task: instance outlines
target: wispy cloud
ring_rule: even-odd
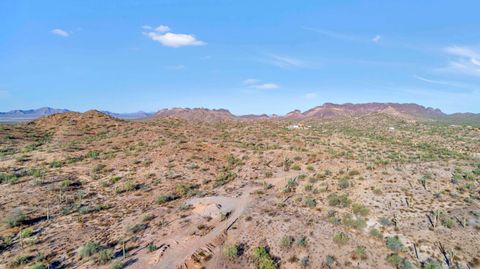
[[[69,37],[70,35],[67,31],[57,28],[52,30],[51,29],[51,33],[58,36],[65,37]]]
[[[269,90],[278,89],[279,87],[279,85],[275,83],[269,82],[261,82],[261,80],[250,78],[249,79],[245,79],[242,83],[250,88],[254,89]]]
[[[251,78],[247,79],[246,78],[243,82],[243,84],[250,85],[255,84],[260,82],[259,80]]]
[[[278,89],[279,87],[280,86],[274,83],[260,83],[262,84],[258,84],[252,85],[253,88],[260,89],[268,89],[266,90],[273,89]]]
[[[359,41],[359,38],[353,35],[349,34],[342,33],[328,30],[322,29],[313,28],[309,27],[303,27],[303,29],[317,33],[322,35],[328,37],[340,40],[347,41]]]
[[[306,93],[304,96],[304,98],[309,100],[316,99],[318,95],[317,93],[313,92],[309,93]]]
[[[166,69],[173,70],[182,70],[186,68],[185,65],[179,64],[178,65],[166,66]]]
[[[147,36],[151,39],[160,43],[165,46],[170,47],[176,48],[186,46],[202,46],[207,44],[207,43],[197,39],[194,35],[186,34],[180,34],[169,32],[172,30],[167,26],[161,25],[156,27],[154,31],[143,32],[143,34]],[[145,29],[145,25],[141,28]]]
[[[382,40],[382,36],[378,34],[371,38],[366,37],[352,34],[333,31],[328,30],[309,27],[303,27],[304,30],[306,30],[331,38],[343,41],[352,42],[369,42],[378,43]]]
[[[426,78],[418,75],[414,75],[413,77],[418,80],[431,84],[446,86],[453,88],[459,89],[464,91],[473,92],[474,90],[474,88],[468,85],[464,84],[460,82],[451,81],[439,80]]]
[[[372,42],[377,43],[379,43],[381,41],[382,37],[379,35],[377,35],[372,38]]]
[[[282,68],[298,68],[307,67],[308,65],[305,61],[292,57],[288,56],[272,54],[267,54],[266,57],[268,57],[263,59],[260,61]]]
[[[449,61],[447,66],[439,70],[441,71],[445,71],[464,74],[474,76],[480,76],[480,53],[477,51],[471,48],[463,46],[452,46],[444,48],[444,51],[448,54],[457,58]]]

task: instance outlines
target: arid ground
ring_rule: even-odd
[[[26,123],[0,126],[0,268],[214,268],[480,268],[480,128],[419,120],[382,113],[373,113],[319,120],[291,119],[232,119],[207,121],[182,119],[168,116],[135,121],[119,120],[96,111],[83,113],[61,113]]]

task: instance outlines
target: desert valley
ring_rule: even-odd
[[[0,124],[0,268],[196,268],[402,268],[480,268],[480,122],[476,114],[447,115],[438,110],[413,104],[372,103],[368,104],[325,104],[304,112],[294,111],[283,116],[256,115],[234,116],[228,110],[192,109],[165,109],[156,113],[123,119],[93,109],[84,113],[56,111],[42,117],[14,124]]]

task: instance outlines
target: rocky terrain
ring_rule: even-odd
[[[463,124],[456,118],[437,110],[416,105],[374,104],[326,104],[304,112],[296,111],[281,117],[248,115],[243,117],[232,115],[228,110],[180,109],[162,110],[145,120],[127,121],[96,111],[58,113],[27,123],[0,126],[0,268],[213,268],[480,268],[480,129],[474,124]],[[476,123],[475,115],[467,115],[472,123]]]

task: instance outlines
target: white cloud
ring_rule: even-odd
[[[142,29],[147,30],[151,30],[152,28],[152,27],[148,25],[144,25],[143,24]]]
[[[306,93],[304,96],[305,98],[310,100],[313,99],[317,98],[318,94],[313,92],[311,93]]]
[[[171,29],[167,26],[163,25],[159,25],[154,31],[145,32],[143,33],[151,39],[160,43],[165,46],[170,47],[178,48],[184,46],[199,46],[206,45],[206,43],[202,41],[197,39],[195,36],[187,34],[178,34],[170,32]]]
[[[161,25],[159,26],[154,30],[161,33],[170,32],[171,29],[167,26],[163,25]]]
[[[245,79],[243,82],[243,84],[250,85],[255,84],[260,82],[259,80],[250,78],[249,79]]]
[[[376,35],[376,36],[372,38],[372,42],[377,43],[379,43],[381,41],[382,37],[380,35]]]
[[[61,29],[56,28],[56,29],[51,30],[51,32],[52,34],[64,37],[69,37],[70,34],[67,32]]]
[[[278,85],[274,83],[263,83],[261,84],[256,84],[252,86],[253,88],[260,89],[265,89],[269,90],[270,89],[275,89],[279,88],[279,85]]]

